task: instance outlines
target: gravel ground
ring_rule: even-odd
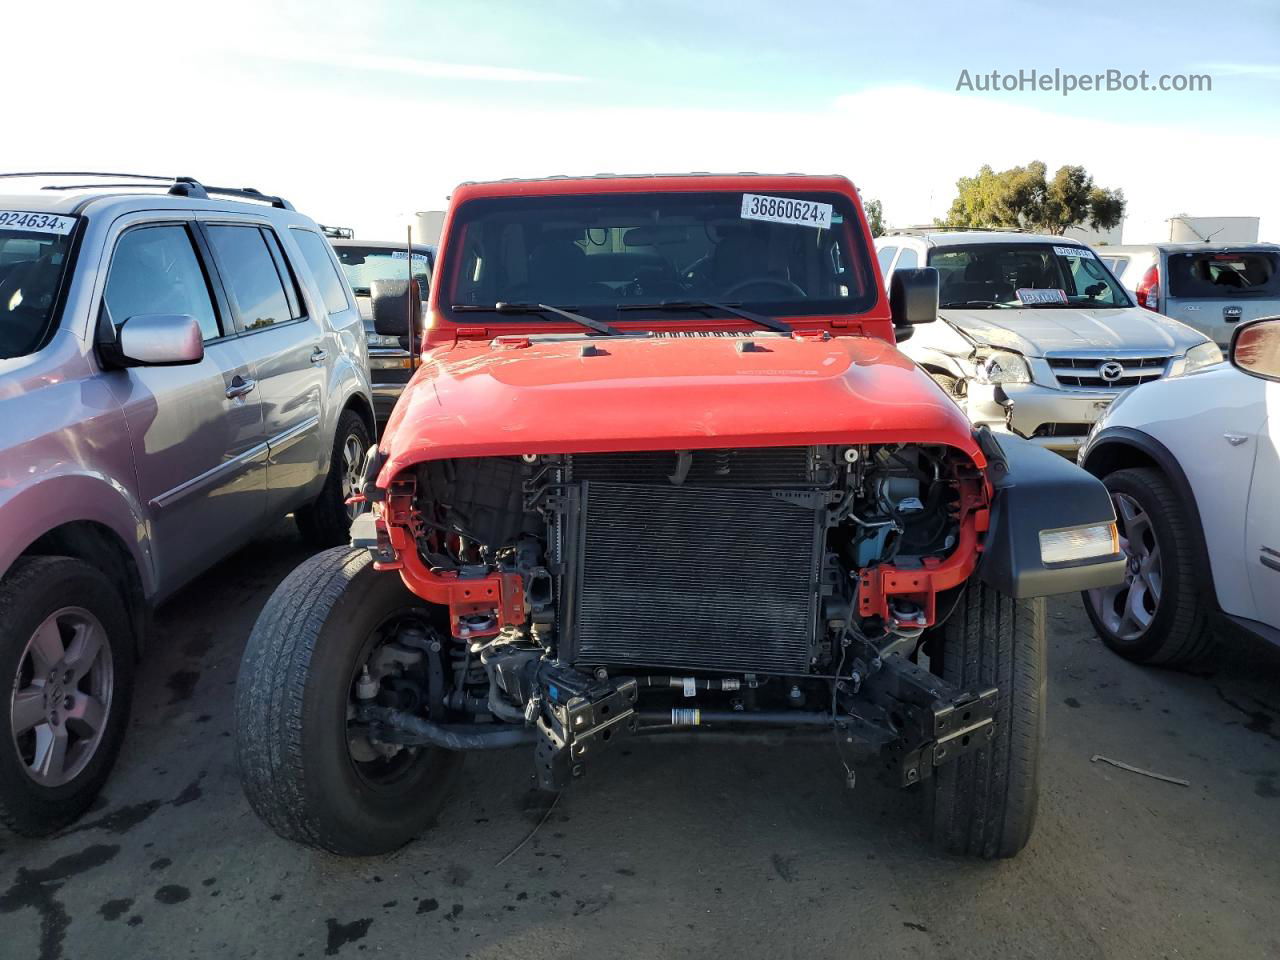
[[[1190,957],[1280,957],[1280,830],[1280,654],[1232,637],[1211,670],[1196,676],[1137,668],[1111,655],[1092,635],[1076,597],[1050,605],[1050,729],[1038,826],[1030,847],[1012,863],[982,864],[937,857],[925,842],[921,798],[864,781],[850,792],[831,748],[631,742],[602,760],[550,810],[532,787],[531,758],[524,750],[470,757],[454,799],[432,832],[391,857],[345,861],[279,841],[248,809],[238,786],[231,737],[232,691],[243,642],[269,592],[305,554],[290,526],[283,526],[187,588],[160,612],[153,649],[141,669],[133,729],[105,796],[79,825],[43,843],[0,837],[0,955],[17,958],[346,957],[375,953],[418,958],[711,957]],[[1097,753],[1191,781],[1188,789],[1089,761]],[[546,816],[531,841],[499,868],[495,866]]]

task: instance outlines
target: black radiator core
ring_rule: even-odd
[[[804,673],[809,669],[815,632],[821,537],[820,511],[757,490],[599,482],[586,482],[575,623],[577,664],[626,667],[698,669],[729,672]]]

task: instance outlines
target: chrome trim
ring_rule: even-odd
[[[157,496],[149,501],[149,506],[158,510],[164,510],[190,496],[221,483],[227,475],[236,475],[244,468],[258,462],[265,462],[269,452],[268,444],[264,442],[253,447],[241,454],[212,468]]]
[[[295,444],[319,425],[320,417],[316,415],[277,435],[267,441],[268,452],[271,457]]]

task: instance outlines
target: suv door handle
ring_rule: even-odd
[[[321,348],[317,347],[310,356],[310,363],[320,363],[327,359],[327,352]]]
[[[256,388],[256,380],[250,379],[247,380],[237,374],[225,391],[225,396],[229,399],[234,399],[243,397],[252,391]]]

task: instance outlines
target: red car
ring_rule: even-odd
[[[368,460],[353,546],[316,555],[285,580],[264,609],[244,655],[237,696],[239,759],[253,808],[283,836],[341,854],[384,853],[405,843],[433,822],[466,751],[527,746],[543,789],[561,790],[601,752],[628,737],[776,729],[833,743],[833,764],[867,764],[900,786],[928,792],[932,834],[945,850],[990,858],[1015,855],[1032,833],[1046,689],[1043,596],[1117,583],[1124,575],[1110,500],[1100,482],[1058,457],[1017,439],[976,432],[950,398],[894,346],[936,315],[937,273],[931,269],[897,271],[886,293],[856,190],[844,177],[692,175],[504,181],[460,186],[445,223],[423,332],[405,326],[419,311],[412,281],[380,281],[372,296],[379,333],[421,337],[421,365]]]

